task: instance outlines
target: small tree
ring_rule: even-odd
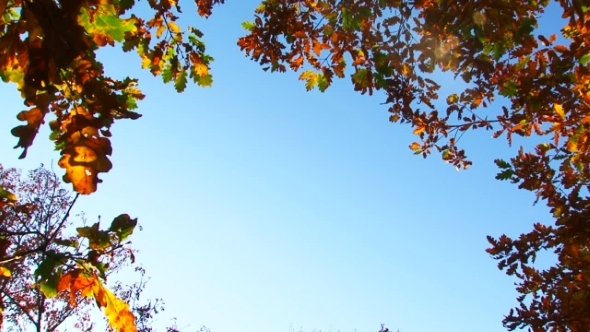
[[[146,284],[144,268],[138,267],[134,269],[141,274],[141,280],[131,286],[118,282],[111,293],[102,283],[111,275],[134,262],[134,250],[129,247],[126,239],[133,231],[138,221],[126,215],[116,217],[108,230],[99,230],[99,222],[90,226],[78,227],[73,235],[70,213],[80,194],[73,195],[61,187],[61,180],[52,172],[42,167],[31,171],[23,178],[20,171],[13,168],[5,170],[0,163],[0,185],[5,190],[0,213],[0,296],[5,326],[8,331],[56,331],[69,318],[76,318],[75,327],[82,331],[90,331],[94,327],[90,316],[94,301],[88,296],[92,294],[96,302],[105,309],[110,325],[117,330],[134,331],[137,325],[139,331],[150,332],[153,315],[164,309],[161,299],[141,304],[140,298]],[[133,304],[130,309],[126,302]]]

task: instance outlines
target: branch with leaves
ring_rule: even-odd
[[[136,321],[141,323],[142,331],[146,332],[155,308],[137,302],[145,286],[144,270],[139,267],[135,270],[142,272],[139,284],[126,286],[135,290],[135,302],[132,307],[127,304],[125,294],[121,289],[124,285],[117,283],[113,292],[106,287],[107,277],[119,271],[124,267],[134,262],[134,252],[129,246],[128,238],[136,227],[138,221],[124,214],[115,218],[107,229],[101,229],[99,222],[86,226],[76,228],[74,234],[67,234],[71,228],[70,213],[80,194],[73,195],[61,187],[62,182],[55,174],[41,167],[30,172],[24,179],[17,169],[4,169],[0,164],[0,184],[11,202],[0,206],[0,298],[2,305],[2,319],[12,330],[27,331],[32,327],[39,332],[53,331],[69,317],[77,316],[82,318],[75,323],[80,330],[87,330],[92,324],[89,318],[91,307],[96,304],[103,309],[109,324],[116,331],[136,331]]]
[[[546,203],[554,217],[556,227],[536,228],[516,241],[506,237],[491,239],[490,253],[522,281],[521,293],[541,296],[528,307],[520,298],[520,306],[504,322],[508,327],[527,326],[534,330],[590,330],[590,308],[585,303],[587,259],[583,249],[590,246],[583,221],[590,215],[588,198],[590,169],[590,8],[582,1],[549,0],[527,1],[339,0],[262,0],[252,20],[241,24],[248,31],[236,44],[248,57],[272,72],[299,71],[308,91],[316,87],[322,92],[329,88],[335,78],[349,78],[354,90],[362,94],[383,93],[392,122],[409,124],[417,139],[408,148],[424,158],[436,150],[445,162],[464,170],[472,164],[459,144],[467,131],[481,129],[493,131],[493,138],[504,137],[511,146],[514,135],[539,138],[543,141],[530,151],[520,150],[512,159],[495,161],[501,169],[497,179],[508,179]],[[120,119],[138,119],[137,101],[144,98],[134,78],[115,79],[107,76],[95,53],[102,47],[119,45],[124,52],[135,51],[142,60],[142,66],[183,92],[190,78],[199,86],[211,86],[210,63],[214,60],[206,51],[202,33],[196,27],[181,30],[177,22],[182,11],[177,0],[147,0],[151,11],[143,18],[133,13],[134,0],[0,0],[0,78],[17,86],[28,108],[17,115],[23,124],[12,129],[24,158],[47,114],[51,113],[57,118],[49,123],[56,149],[62,154],[58,164],[66,171],[63,179],[82,195],[96,192],[100,174],[111,170],[111,126]],[[565,24],[548,27],[556,32],[547,36],[539,34],[539,19],[550,3],[560,6]],[[536,271],[528,262],[542,248],[555,248],[559,262],[554,271]],[[446,72],[464,83],[446,96],[440,96],[440,72]],[[209,18],[215,5],[223,4],[224,0],[196,0],[197,13]],[[16,203],[8,188],[0,188],[0,207]],[[507,106],[492,107],[501,99]],[[520,262],[519,273],[511,267]],[[575,279],[580,285],[570,287]]]

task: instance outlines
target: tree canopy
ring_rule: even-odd
[[[551,209],[556,225],[538,225],[515,241],[507,236],[488,239],[493,246],[488,250],[506,272],[519,278],[520,305],[503,320],[507,328],[527,327],[535,331],[587,331],[590,327],[589,236],[586,223],[590,218],[588,191],[590,183],[590,12],[588,4],[580,0],[554,0],[562,9],[563,26],[543,27],[555,33],[540,36],[538,20],[551,2],[547,0],[456,0],[265,0],[256,8],[253,20],[242,23],[246,34],[237,41],[239,49],[270,72],[299,71],[307,89],[327,90],[335,78],[349,78],[358,93],[384,92],[391,122],[408,123],[417,137],[408,147],[423,157],[437,151],[447,163],[466,170],[472,163],[459,144],[464,132],[477,129],[493,130],[493,137],[505,137],[510,145],[514,136],[537,136],[542,142],[529,151],[523,148],[509,161],[497,159],[499,180],[508,180],[531,192]],[[182,11],[177,0],[147,0],[152,12],[143,18],[134,12],[134,0],[0,0],[0,76],[20,91],[27,109],[16,115],[23,123],[12,130],[24,158],[46,116],[51,113],[56,118],[50,121],[51,137],[61,155],[58,165],[66,171],[63,179],[82,195],[96,192],[100,174],[111,170],[110,127],[120,119],[139,119],[136,102],[144,98],[134,78],[108,78],[95,54],[99,48],[117,45],[124,52],[137,52],[144,67],[182,92],[190,80],[201,86],[211,86],[212,57],[206,53],[204,34],[197,28],[180,29],[177,22]],[[439,95],[441,84],[437,82],[437,73],[448,72],[467,86],[447,95]],[[550,249],[558,254],[558,264],[547,270],[537,270],[533,265],[537,252]],[[223,0],[195,0],[198,15],[208,18]],[[79,275],[70,275],[75,290],[89,290],[77,282]],[[2,192],[6,202],[13,199],[9,192]]]

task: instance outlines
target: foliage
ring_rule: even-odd
[[[584,1],[554,0],[563,9],[562,43],[555,34],[538,36],[538,20],[549,4],[550,0],[502,1],[380,0],[262,0],[253,19],[242,24],[247,34],[237,42],[240,49],[270,72],[299,71],[307,89],[327,90],[335,78],[349,76],[356,92],[374,94],[377,90],[384,94],[392,122],[408,123],[419,140],[410,144],[410,150],[425,157],[435,151],[460,170],[472,164],[458,144],[465,131],[476,129],[494,130],[493,138],[504,136],[511,145],[514,136],[536,136],[543,142],[530,151],[521,150],[509,161],[497,160],[499,180],[509,180],[546,202],[556,221],[554,227],[539,225],[515,241],[506,236],[491,239],[490,253],[500,261],[500,267],[520,279],[520,306],[503,321],[508,328],[527,327],[535,331],[586,331],[590,329],[589,254],[590,243],[586,223],[590,216],[588,193],[590,174],[590,9]],[[180,6],[175,0],[148,0],[153,16],[145,18],[126,13],[134,7],[134,0],[0,0],[0,77],[16,84],[28,108],[17,115],[24,124],[12,129],[25,156],[48,112],[57,118],[50,122],[51,136],[62,156],[58,164],[65,169],[64,179],[80,194],[93,193],[100,181],[97,174],[111,170],[109,129],[116,119],[137,119],[136,102],[144,97],[131,77],[120,80],[106,77],[95,53],[102,46],[119,44],[125,52],[135,50],[142,60],[142,66],[183,92],[189,77],[203,87],[213,83],[209,71],[212,58],[206,54],[201,32],[193,27],[181,31],[177,22]],[[439,96],[441,85],[434,76],[446,71],[465,82],[465,86],[446,96]],[[548,270],[539,271],[532,266],[536,253],[549,248],[558,254],[558,264]],[[196,0],[199,16],[208,17],[219,0]],[[93,237],[93,247],[107,245],[105,232],[92,227],[83,233]],[[483,111],[499,99],[507,102],[495,113]],[[0,190],[0,205],[11,204],[15,198]],[[91,288],[98,292],[100,287],[94,280]],[[83,277],[95,280],[95,274]]]
[[[150,332],[152,317],[164,308],[162,301],[140,303],[141,294],[145,288],[144,269],[136,267],[141,276],[140,282],[129,285],[116,283],[112,291],[105,287],[106,278],[134,262],[134,251],[129,248],[127,239],[138,222],[127,215],[121,215],[115,218],[107,230],[100,230],[99,223],[74,229],[76,234],[71,234],[70,212],[77,200],[78,194],[74,196],[61,187],[61,180],[52,172],[42,167],[29,172],[25,179],[17,169],[4,169],[0,164],[0,184],[6,192],[17,193],[20,198],[11,204],[5,204],[0,211],[0,236],[2,247],[0,258],[0,300],[4,325],[8,331],[54,331],[70,318],[76,317],[75,328],[84,331],[90,331],[93,325],[90,315],[94,303],[103,308],[109,324],[113,331],[131,331]]]
[[[536,224],[532,231],[514,241],[505,235],[497,239],[489,237],[492,247],[487,251],[500,260],[499,267],[518,278],[519,306],[503,320],[508,329],[525,328],[535,331],[590,331],[590,234],[588,224],[590,217],[590,145],[590,9],[583,1],[559,1],[566,22],[561,31],[564,43],[557,43],[557,35],[535,36],[539,18],[550,1],[441,1],[427,0],[405,1],[394,0],[364,1],[343,0],[311,1],[269,1],[262,1],[247,35],[237,43],[251,58],[272,71],[299,70],[306,64],[313,68],[300,74],[308,89],[317,86],[323,91],[335,76],[344,78],[347,56],[353,70],[351,77],[355,90],[371,94],[378,90],[384,91],[392,122],[409,123],[420,140],[409,147],[425,157],[433,151],[439,151],[445,161],[459,168],[467,168],[471,163],[458,145],[459,138],[468,130],[483,128],[494,131],[493,138],[505,135],[510,145],[514,135],[527,137],[537,135],[543,142],[530,151],[521,150],[509,161],[495,160],[501,170],[496,179],[510,180],[521,188],[534,192],[538,200],[544,200],[556,219],[555,227]],[[466,88],[445,96],[447,105],[443,107],[436,103],[440,86],[433,76],[447,71],[465,82]],[[555,250],[559,263],[546,270],[539,270],[533,267],[537,253],[548,249]],[[482,111],[497,99],[505,100],[510,107],[502,106],[497,114]]]
[[[119,80],[104,76],[103,65],[96,58],[96,49],[109,45],[120,44],[125,52],[135,50],[142,59],[142,66],[149,69],[155,75],[161,75],[165,82],[173,81],[177,91],[183,91],[189,78],[201,86],[209,86],[213,82],[209,73],[209,64],[213,59],[206,54],[200,31],[192,27],[183,33],[175,22],[180,9],[176,2],[167,0],[149,0],[154,15],[147,20],[125,13],[134,6],[134,0],[110,1],[79,0],[0,0],[0,77],[6,82],[15,83],[29,109],[19,112],[17,118],[25,123],[12,129],[12,134],[18,138],[17,148],[24,148],[21,158],[24,158],[47,114],[52,112],[56,118],[50,122],[51,137],[62,156],[58,163],[65,171],[64,180],[72,185],[78,193],[89,194],[95,191],[100,180],[98,175],[111,169],[112,165],[108,157],[112,152],[109,129],[116,119],[136,119],[141,116],[133,111],[144,96],[137,87],[137,80],[129,78]],[[199,1],[199,14],[207,16],[214,1]]]

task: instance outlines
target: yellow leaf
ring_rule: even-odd
[[[171,21],[168,22],[168,27],[171,32],[177,34],[179,34],[181,31],[177,24],[175,22]]]
[[[198,63],[194,65],[193,70],[196,75],[201,76],[206,76],[208,73],[208,67],[205,65],[201,63]]]
[[[419,126],[421,127],[417,127],[413,132],[413,134],[418,135],[425,131],[426,128],[423,126]]]
[[[114,295],[110,290],[105,287],[97,280],[93,289],[97,303],[104,308],[104,312],[109,322],[110,326],[118,332],[138,332],[135,323],[135,318],[133,314],[130,310],[129,305]]]
[[[555,111],[559,116],[562,120],[565,119],[565,114],[562,105],[558,104],[554,104],[554,109]]]
[[[156,31],[156,35],[159,39],[161,37],[165,29],[165,26],[164,25],[160,25],[160,27],[159,25]]]
[[[459,98],[460,97],[456,94],[450,94],[447,99],[447,103],[450,105],[458,102]]]
[[[416,142],[414,142],[410,145],[410,149],[415,151],[419,149],[420,149],[420,144]]]
[[[150,58],[146,56],[142,56],[142,65],[141,63],[142,69],[145,69],[151,67],[151,60]]]

